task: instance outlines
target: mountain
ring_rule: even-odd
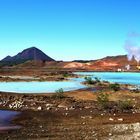
[[[37,68],[55,69],[59,68],[58,69],[80,70],[95,71],[116,71],[120,70],[124,71],[127,70],[127,66],[129,65],[130,66],[130,70],[138,70],[138,67],[140,64],[138,64],[134,58],[130,61],[128,61],[127,56],[127,55],[109,56],[102,58],[103,59],[84,61],[86,60],[78,60],[66,62],[60,61],[56,61],[47,55],[37,48],[36,47],[33,47],[26,49],[14,56],[13,57],[9,56],[5,57],[0,63],[0,66],[13,66],[13,64],[15,68]]]
[[[55,61],[55,60],[48,56],[43,52],[39,49],[35,47],[31,47],[31,48],[26,49],[14,56],[13,57],[9,56],[8,56],[1,60],[1,63],[6,64],[12,65],[13,64],[18,64],[23,63],[29,60],[40,61],[38,60],[47,61]]]
[[[120,70],[125,71],[128,69],[126,68],[129,64],[130,67],[130,70],[138,70],[138,67],[137,66],[139,65],[134,58],[130,61],[128,61],[127,56],[128,55],[120,55],[116,56],[108,56],[104,58],[96,60],[87,61],[87,62],[83,60],[78,61],[78,60],[75,61],[65,65],[64,68],[75,69],[79,69],[89,71],[118,71]]]

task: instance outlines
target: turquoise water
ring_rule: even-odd
[[[87,87],[83,85],[78,82],[65,81],[63,82],[0,82],[0,91],[8,92],[25,93],[47,93],[54,92],[59,89],[62,88],[63,88],[64,91],[68,91],[75,90]]]
[[[89,76],[93,78],[97,77],[102,79],[100,80],[104,80],[115,83],[116,81],[116,83],[125,84],[129,84],[133,85],[140,86],[140,73],[136,73],[128,72],[130,73],[122,72],[76,72],[75,74],[87,76]],[[81,82],[84,81],[84,78],[77,78],[73,79],[73,80]]]
[[[48,93],[52,92],[52,93],[61,88],[63,88],[64,91],[70,91],[85,88],[87,87],[79,83],[84,81],[84,78],[71,78],[71,81],[55,82],[0,82],[0,91],[8,92],[25,93]],[[75,74],[87,76],[91,76],[92,78],[97,77],[102,79],[100,80],[104,80],[115,83],[115,82],[123,84],[130,84],[138,86],[140,86],[140,73],[133,73],[115,72],[76,72]]]

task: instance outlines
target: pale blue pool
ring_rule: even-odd
[[[86,88],[87,87],[79,83],[84,81],[84,77],[82,78],[72,78],[71,81],[53,82],[0,82],[0,91],[7,92],[25,93],[52,93],[50,92],[54,93],[57,90],[61,88],[65,91],[69,91],[76,90],[84,88]],[[97,77],[102,79],[100,80],[104,80],[115,83],[128,84],[139,86],[140,86],[140,73],[134,73],[116,72],[76,72],[75,74],[86,76],[89,76],[93,78]]]
[[[101,79],[101,80],[105,80],[110,82],[124,84],[129,84],[133,85],[140,86],[140,73],[124,72],[76,72],[75,74],[81,75],[84,76],[88,76],[93,78],[97,77]],[[84,78],[74,78],[73,80],[80,82],[84,81]]]
[[[55,91],[61,88],[65,91],[77,90],[78,89],[79,89],[87,87],[83,85],[78,82],[66,81],[62,82],[0,82],[0,91],[7,92],[25,93],[44,93],[57,92]]]

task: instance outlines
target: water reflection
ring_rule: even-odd
[[[21,127],[16,125],[15,125],[10,122],[16,117],[16,116],[20,114],[20,112],[12,111],[10,111],[0,110],[0,132],[8,130],[13,130],[18,129]]]

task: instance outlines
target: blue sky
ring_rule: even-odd
[[[57,60],[65,60],[86,59],[84,60],[101,58],[107,56],[113,55],[126,54],[126,53],[123,47],[128,33],[134,31],[140,33],[140,10],[139,8],[140,4],[140,0],[0,0],[0,59],[8,55],[14,55],[26,48],[33,46],[35,46],[42,50],[47,54]],[[139,42],[139,38],[138,36],[137,42]]]

